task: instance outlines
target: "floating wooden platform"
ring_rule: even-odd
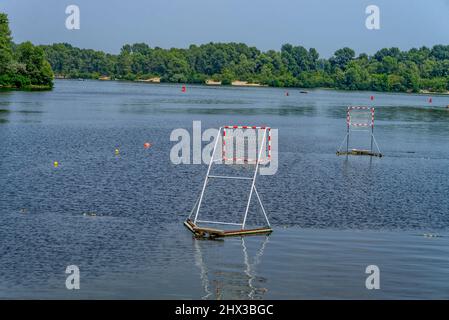
[[[380,153],[373,152],[369,150],[365,150],[353,149],[347,152],[345,151],[337,151],[336,154],[339,155],[363,155],[370,156],[380,157],[384,156]]]
[[[191,232],[195,234],[195,236],[213,238],[235,236],[241,236],[263,234],[269,234],[273,231],[270,227],[251,229],[229,230],[214,229],[214,228],[200,227],[196,225],[189,218],[183,223]]]

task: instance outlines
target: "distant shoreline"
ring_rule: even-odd
[[[55,80],[83,81],[92,81],[105,82],[103,81],[118,82],[141,83],[152,85],[166,84],[173,85],[191,85],[209,87],[222,87],[229,88],[233,87],[266,88],[283,89],[287,91],[292,89],[295,90],[299,90],[308,92],[315,90],[323,90],[341,92],[369,92],[373,93],[396,94],[422,95],[427,96],[431,95],[438,96],[449,96],[449,91],[443,92],[433,92],[426,90],[422,90],[419,92],[400,92],[384,91],[362,90],[351,90],[339,89],[328,87],[316,87],[312,88],[296,87],[277,87],[259,84],[240,85],[234,84],[219,84],[197,83],[193,83],[185,82],[181,83],[177,82],[162,82],[139,80],[113,79],[103,79],[81,78],[71,78],[55,77]]]
[[[133,81],[206,84],[213,86],[223,85],[254,86],[265,86],[283,88],[330,88],[349,91],[398,92],[449,95],[449,73],[446,68],[449,61],[449,45],[435,45],[430,48],[425,47],[413,48],[404,51],[394,47],[380,49],[372,55],[361,53],[357,56],[352,48],[346,47],[336,50],[330,58],[321,58],[316,49],[286,43],[278,50],[263,51],[242,43],[211,43],[191,46],[187,48],[174,48],[166,49],[150,46],[144,43],[125,44],[119,54],[107,54],[101,51],[78,48],[66,43],[59,43],[41,46],[56,75],[61,75],[65,77],[99,79],[113,78]]]

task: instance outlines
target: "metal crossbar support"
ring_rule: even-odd
[[[379,153],[381,154],[381,151],[374,136],[375,135],[372,135],[372,139],[374,143],[374,144],[376,147]]]
[[[247,216],[251,200],[253,191],[255,188],[255,183],[258,171],[259,164],[260,162],[260,157],[261,159],[263,149],[262,148],[264,144],[266,137],[267,130],[265,129],[261,144],[260,143],[259,153],[256,164],[256,167],[254,172],[252,184],[248,200],[242,225],[242,229],[246,228],[245,227]]]
[[[248,180],[252,180],[253,178],[248,177],[244,177],[228,176],[221,176],[209,175],[209,178],[227,179],[233,179]]]
[[[197,220],[197,222],[202,223],[216,224],[233,225],[241,226],[241,224],[239,223],[231,223],[227,222],[213,221],[201,220]]]
[[[196,223],[201,205],[205,190],[208,180],[210,171],[212,166],[213,160],[218,143],[220,135],[222,129],[220,126],[216,139],[210,161],[208,167],[205,180],[203,185],[198,204],[194,220],[195,225]]]
[[[262,210],[268,226],[271,227],[270,223],[267,216],[266,212],[259,195],[255,186],[254,185],[254,190],[260,205]]]
[[[219,128],[206,175],[200,195],[195,204],[189,216],[189,220],[195,211],[195,216],[193,222],[194,224],[199,223],[233,225],[241,226],[242,231],[245,227],[247,218],[253,193],[255,193],[267,224],[270,228],[270,225],[267,214],[255,185],[260,163],[262,163],[261,159],[264,146],[267,140],[267,133],[271,128],[267,127],[245,126],[227,126]],[[219,175],[212,175],[210,174],[213,163],[218,162],[214,158],[221,135],[223,128],[232,129],[259,129],[264,130],[263,136],[259,146],[258,156],[256,160],[254,173],[252,177],[225,176]],[[201,206],[203,200],[206,187],[209,179],[228,179],[247,180],[251,180],[251,187],[244,214],[242,223],[236,223],[215,221],[203,220],[198,219]]]

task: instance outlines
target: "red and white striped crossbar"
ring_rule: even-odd
[[[223,126],[223,128],[228,129],[265,129],[269,130],[271,129],[270,127],[262,126],[244,126],[246,125],[241,126],[235,125],[231,125],[233,126]]]
[[[226,125],[228,126],[223,126],[223,137],[222,141],[223,145],[222,152],[222,160],[225,161],[231,161],[235,162],[240,161],[247,163],[256,163],[258,159],[253,159],[231,158],[227,158],[226,155],[226,142],[224,138],[226,135],[226,129],[256,129],[267,130],[268,134],[267,141],[268,139],[268,159],[258,161],[261,163],[265,163],[270,161],[271,159],[271,127],[261,126],[232,125]]]
[[[374,114],[375,110],[374,107],[360,106],[349,106],[347,110],[347,126],[364,127],[374,127]],[[371,114],[371,123],[351,123],[350,111],[352,110],[370,110]]]

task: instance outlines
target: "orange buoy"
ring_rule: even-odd
[[[144,148],[147,149],[151,147],[151,144],[149,142],[145,142],[144,144]]]

